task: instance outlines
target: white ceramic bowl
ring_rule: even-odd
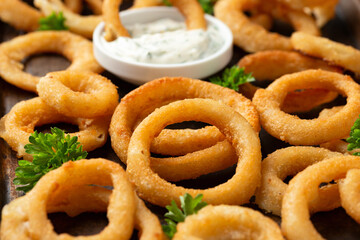
[[[232,45],[233,37],[231,32],[228,27],[219,20],[209,15],[205,15],[206,21],[213,24],[218,27],[220,34],[224,39],[224,44],[217,52],[205,58],[187,63],[175,64],[157,64],[134,62],[130,62],[125,59],[111,55],[101,43],[104,31],[104,22],[100,23],[96,28],[93,34],[94,55],[99,63],[110,72],[116,75],[122,79],[134,84],[140,85],[154,79],[166,76],[180,76],[201,79],[205,78],[217,72],[226,66],[232,56]],[[154,21],[161,18],[170,18],[182,22],[184,18],[177,9],[170,7],[153,7],[128,10],[120,12],[121,21],[125,26],[134,23],[144,23]]]

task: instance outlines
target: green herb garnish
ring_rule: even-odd
[[[187,193],[183,196],[180,196],[181,208],[180,210],[173,199],[171,205],[165,206],[168,211],[164,216],[165,216],[165,222],[168,224],[163,225],[163,230],[166,235],[171,239],[177,231],[176,227],[178,222],[184,222],[185,218],[190,215],[195,214],[202,208],[206,206],[207,204],[208,203],[202,201],[202,199],[203,195],[201,194],[197,195],[194,199],[191,195]]]
[[[163,4],[166,6],[172,6],[171,2],[168,0],[163,0]]]
[[[348,151],[352,151],[352,150],[360,148],[360,115],[359,117],[355,122],[351,129],[350,133],[350,137],[345,140],[349,143],[348,145],[347,148]],[[354,152],[353,155],[360,156],[360,152]]]
[[[67,30],[68,28],[65,24],[65,17],[64,17],[62,12],[59,12],[57,15],[55,12],[51,12],[53,13],[45,17],[39,19],[39,24],[40,26],[38,30],[42,31],[47,30]]]
[[[41,177],[50,171],[59,167],[64,163],[71,160],[73,161],[86,158],[87,152],[82,150],[82,145],[77,141],[78,137],[71,137],[68,133],[66,136],[60,128],[51,128],[51,133],[38,133],[36,130],[29,138],[30,144],[25,145],[25,151],[33,156],[33,161],[21,160],[18,161],[19,167],[16,168],[15,173],[16,177],[13,181],[15,185],[22,185],[16,190],[27,192],[32,189]]]
[[[212,15],[214,12],[214,4],[216,0],[198,0],[205,13],[210,14]]]
[[[198,1],[200,4],[204,12],[208,14],[213,14],[214,11],[213,6],[214,8],[214,2],[215,4],[216,0],[198,0]],[[171,2],[168,0],[162,0],[163,4],[166,6],[172,6]]]
[[[239,89],[239,85],[246,83],[255,81],[255,79],[252,75],[251,73],[247,74],[244,72],[244,68],[241,68],[237,66],[234,66],[230,68],[226,68],[222,74],[222,77],[218,77],[220,76],[209,78],[212,83],[238,91]]]

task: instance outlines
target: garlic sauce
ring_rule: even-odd
[[[188,31],[184,22],[180,22],[167,18],[144,24],[137,23],[130,26],[126,26],[132,38],[124,37],[120,37],[111,42],[107,42],[103,37],[101,39],[102,43],[113,56],[131,61],[156,64],[172,64],[185,63],[204,58],[213,54],[220,49],[224,42],[224,40],[221,36],[218,29],[214,26],[208,24],[207,31],[200,29]]]

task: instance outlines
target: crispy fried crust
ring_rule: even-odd
[[[260,128],[258,114],[251,101],[234,91],[208,82],[186,78],[175,77],[173,78],[163,78],[155,80],[143,85],[126,95],[121,101],[113,115],[109,130],[111,137],[113,148],[121,160],[125,163],[127,162],[128,147],[132,134],[138,123],[155,109],[174,101],[189,98],[210,98],[228,105],[244,116],[257,132]],[[201,175],[223,169],[236,163],[236,156],[230,144],[227,141],[219,142],[225,139],[220,132],[214,127],[206,127],[206,128],[195,130],[188,129],[178,130],[173,130],[165,129],[156,139],[152,146],[152,151],[158,153],[175,156],[176,155],[185,155],[174,158],[152,158],[151,162],[154,170],[161,176],[168,180],[176,181],[182,179],[196,178]],[[194,168],[192,162],[196,159],[198,167]],[[209,162],[208,158],[214,158],[214,161]]]
[[[253,101],[260,115],[260,120],[263,128],[273,136],[294,145],[317,145],[333,139],[340,138],[347,135],[360,113],[360,86],[356,83],[348,76],[336,73],[320,70],[309,70],[301,72],[285,75],[272,83],[265,89],[259,89],[254,96]],[[318,118],[309,120],[303,119],[286,113],[281,110],[281,106],[286,96],[287,92],[297,89],[306,89],[309,88],[324,88],[329,90],[338,92],[342,95],[347,97],[347,104],[336,114],[326,119]]]
[[[247,203],[259,185],[261,175],[260,170],[261,160],[260,141],[258,135],[247,121],[237,112],[232,108],[222,103],[209,99],[186,99],[171,103],[156,110],[143,120],[135,130],[131,138],[128,151],[127,168],[127,172],[130,181],[134,184],[136,191],[141,198],[156,205],[163,206],[169,205],[173,199],[180,205],[179,197],[187,193],[192,195],[203,194],[203,200],[210,204],[242,204]],[[212,188],[203,190],[186,188],[172,184],[163,179],[155,172],[151,169],[150,146],[152,139],[159,134],[166,125],[189,120],[201,121],[214,125],[221,131],[232,144],[238,157],[238,162],[234,176],[225,183]],[[211,155],[208,160],[209,165],[211,162]],[[196,165],[196,160],[192,162]],[[170,170],[168,174],[173,174]],[[180,171],[178,168],[173,170]]]
[[[7,82],[25,90],[36,92],[36,86],[39,81],[40,77],[34,76],[23,71],[23,66],[21,62],[25,58],[35,54],[48,52],[61,54],[71,61],[71,65],[66,70],[73,70],[86,71],[98,73],[103,71],[103,69],[97,62],[93,54],[92,43],[88,40],[82,37],[66,31],[42,31],[40,32],[35,32],[17,37],[0,45],[0,76]]]

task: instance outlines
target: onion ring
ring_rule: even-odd
[[[26,159],[32,159],[31,155],[25,153],[24,146],[29,143],[28,139],[30,135],[34,130],[35,126],[39,126],[50,123],[65,122],[77,125],[79,126],[79,132],[69,134],[72,136],[77,136],[79,141],[83,146],[83,150],[87,151],[91,151],[104,145],[107,139],[109,120],[110,122],[109,116],[106,116],[94,119],[72,118],[63,116],[63,115],[56,112],[57,111],[44,103],[41,98],[37,97],[29,100],[19,102],[12,108],[10,112],[3,117],[0,121],[0,135],[9,145],[16,152],[18,157],[23,157]]]
[[[287,147],[289,148],[280,149],[267,156],[262,162],[262,183],[255,196],[255,201],[258,206],[266,211],[274,214],[280,216],[281,210],[282,199],[288,185],[282,181],[288,176],[293,176],[310,165],[328,158],[338,156],[342,156],[342,154],[321,148],[309,147]],[[337,185],[331,184],[333,185],[327,185],[319,189],[319,198],[310,204],[310,212],[331,210],[340,206],[340,200]]]
[[[360,151],[359,149],[355,149],[351,151],[347,150],[348,143],[344,140],[349,137],[349,132],[348,134],[342,138],[340,139],[334,139],[324,143],[320,144],[320,147],[325,148],[331,151],[339,152],[346,155],[355,153]],[[335,107],[328,109],[324,109],[320,112],[319,117],[325,119],[331,117],[342,109],[342,106],[335,106]]]
[[[187,78],[175,78],[158,79],[145,84],[126,95],[121,101],[119,105],[116,109],[112,118],[109,131],[111,138],[112,146],[119,158],[126,164],[128,151],[128,147],[133,130],[136,126],[136,121],[141,120],[155,109],[173,101],[180,100],[187,98],[211,98],[215,100],[220,101],[232,107],[247,119],[257,132],[260,128],[257,113],[250,100],[230,89],[206,82]],[[198,130],[172,130],[164,129],[160,135],[156,138],[155,142],[152,146],[151,151],[167,155],[183,155],[188,153],[192,154],[174,158],[151,158],[152,168],[162,177],[168,180],[175,181],[182,179],[194,178],[207,173],[221,170],[236,163],[237,158],[232,147],[227,141],[221,142],[213,146],[208,144],[213,144],[224,139],[223,135],[214,127],[208,127]],[[208,159],[214,157],[214,161],[209,162]],[[193,142],[188,140],[193,138]],[[194,168],[195,163],[198,167]]]
[[[79,186],[87,184],[95,184],[103,186],[114,186],[110,197],[107,216],[109,223],[98,235],[92,236],[92,239],[106,238],[111,239],[129,239],[132,233],[136,206],[133,190],[131,185],[128,181],[125,173],[119,164],[104,159],[93,159],[89,160],[70,161],[65,163],[59,168],[49,172],[36,184],[32,191],[27,194],[32,207],[28,208],[29,227],[29,231],[34,238],[43,239],[59,239],[62,237],[55,233],[51,224],[47,219],[47,213],[46,208],[47,202],[52,193],[56,193],[56,191],[61,191],[62,187],[69,187],[69,181],[71,186]]]
[[[293,145],[317,145],[335,139],[340,138],[349,133],[352,126],[360,113],[360,86],[353,81],[351,77],[331,72],[320,70],[308,70],[302,72],[285,75],[274,82],[265,89],[259,89],[254,96],[253,101],[260,115],[260,119],[262,126],[268,133],[277,138],[287,142]],[[306,89],[309,88],[324,88],[333,91],[337,91],[341,94],[347,96],[347,104],[336,114],[326,119],[319,119],[303,120],[296,116],[288,114],[280,110],[282,104],[288,91],[292,91],[296,89]]]
[[[280,0],[278,1],[282,2],[292,8],[298,9],[302,9],[306,7],[316,7],[324,5],[326,5],[326,3],[330,0]]]
[[[188,216],[185,221],[177,225],[177,231],[173,239],[175,240],[190,239],[246,239],[253,240],[258,239],[269,240],[282,240],[284,239],[281,233],[279,226],[272,220],[259,212],[249,208],[237,206],[232,206],[221,205],[217,206],[207,206],[202,209],[196,214]]]
[[[117,87],[108,79],[97,74],[88,72],[68,71],[61,71],[49,73],[40,79],[37,89],[40,98],[41,98],[49,105],[65,116],[72,117],[93,118],[106,115],[111,115],[118,104],[119,97],[117,91]]]
[[[99,73],[99,72],[103,71],[102,67],[98,64],[93,54],[92,43],[86,39],[69,32],[61,31],[41,31],[26,34],[13,39],[0,45],[0,76],[7,82],[25,90],[36,92],[36,86],[40,78],[32,75],[23,71],[23,66],[20,61],[31,55],[46,52],[52,52],[64,55],[68,59],[73,63],[66,69],[71,70],[87,71]]]
[[[238,62],[238,67],[243,67],[246,73],[252,73],[253,77],[258,81],[270,80],[274,80],[286,74],[297,72],[310,69],[321,69],[340,73],[342,72],[340,68],[332,66],[321,60],[308,57],[296,52],[276,50],[269,50],[247,55]],[[282,106],[282,110],[287,113],[296,112],[306,112],[321,104],[329,102],[335,99],[339,95],[335,92],[332,92],[325,89],[307,89],[302,91],[295,91],[288,93]],[[259,88],[250,83],[246,83],[239,86],[239,92],[250,99],[252,99],[255,93]]]
[[[308,206],[313,201],[318,198],[319,193],[318,188],[320,184],[343,178],[348,170],[355,168],[360,168],[360,164],[359,157],[351,156],[344,156],[342,157],[336,157],[322,161],[310,166],[295,176],[290,182],[283,199],[282,209],[281,213],[282,219],[281,225],[283,233],[288,240],[311,239],[323,239],[313,226],[310,220],[310,215]]]
[[[360,224],[360,213],[359,209],[360,205],[360,196],[359,192],[360,186],[360,170],[358,169],[352,169],[347,172],[345,179],[339,181],[339,189],[341,200],[341,204],[347,213],[349,215],[356,221]]]
[[[85,1],[86,1],[93,12],[93,13],[97,15],[102,13],[102,0],[64,0],[64,3],[68,9],[75,13],[81,13],[82,9],[82,2]]]
[[[259,184],[261,176],[260,171],[261,159],[260,142],[257,134],[248,122],[238,113],[232,108],[226,105],[210,99],[187,99],[171,103],[156,110],[143,120],[135,130],[130,141],[128,153],[127,172],[129,179],[134,185],[139,196],[147,201],[160,206],[165,206],[170,204],[171,200],[175,200],[179,204],[179,197],[187,193],[193,196],[199,194],[203,194],[203,201],[212,204],[242,204],[248,202]],[[201,121],[217,126],[220,130],[231,142],[238,156],[238,163],[234,176],[225,183],[215,187],[204,190],[196,189],[187,189],[170,183],[161,178],[150,167],[150,145],[152,140],[166,125],[189,120]]]
[[[234,43],[241,48],[248,52],[253,52],[276,49],[285,50],[291,50],[292,48],[290,41],[288,38],[278,34],[269,32],[261,26],[255,23],[252,23],[242,11],[260,7],[258,1],[242,0],[220,0],[215,5],[214,10],[215,16],[225,23],[232,30],[234,37]],[[283,18],[285,14],[285,19],[291,23],[297,31],[307,31],[310,33],[319,35],[319,32],[314,32],[317,28],[314,20],[310,20],[312,19],[304,13],[300,13],[295,10],[288,9],[284,12],[283,7],[281,11],[272,11],[273,7],[280,8],[279,4],[271,4],[271,8],[267,8],[274,17],[279,17]],[[306,25],[301,23],[306,20]],[[297,19],[301,16],[300,20]],[[268,1],[264,1],[263,4]]]
[[[63,187],[50,195],[47,201],[46,209],[47,213],[60,212],[64,212],[69,216],[75,216],[83,212],[107,212],[109,201],[112,191],[101,187],[100,187],[86,185],[69,188]],[[1,233],[1,237],[4,239],[10,239],[16,231],[16,237],[20,239],[28,239],[28,229],[23,227],[28,218],[27,206],[29,202],[28,197],[24,196],[14,200],[3,208],[2,219],[3,219]],[[135,195],[136,208],[135,217],[135,228],[139,230],[139,239],[142,240],[165,239],[159,219],[147,209],[144,203]]]
[[[83,212],[106,212],[108,207],[111,194],[112,191],[101,187],[91,186],[80,186],[82,187],[63,188],[55,193],[51,194],[47,202],[47,213],[60,212],[64,212],[69,216],[75,216]],[[139,230],[139,240],[165,239],[163,233],[159,219],[147,208],[142,200],[138,198],[135,193],[136,210],[135,215],[135,228]]]
[[[263,27],[264,29],[269,30],[270,30],[273,25],[273,21],[272,17],[268,14],[264,13],[252,13],[252,14],[249,18],[251,22],[255,23]]]
[[[163,5],[163,1],[161,0],[134,0],[134,2],[132,8],[141,8],[146,7],[159,6]]]
[[[309,34],[319,36],[317,35],[321,35],[320,31],[316,24],[315,19],[307,14],[301,9],[299,10],[290,8],[285,4],[283,4],[277,0],[268,0],[266,1],[261,1],[259,8],[261,11],[269,13],[273,16],[285,22],[289,22],[295,30],[308,33]]]
[[[66,20],[64,25],[68,26],[70,31],[91,39],[92,38],[92,34],[97,25],[102,21],[102,16],[96,16],[92,15],[86,16],[82,16],[78,14],[73,12],[65,6],[61,0],[34,0],[34,4],[47,16],[54,12],[59,13],[57,12],[62,12]]]
[[[359,74],[360,72],[360,66],[358,63],[358,59],[360,59],[360,51],[350,46],[332,41],[326,38],[319,37],[310,35],[302,32],[294,32],[291,37],[291,42],[294,48],[309,55],[321,58],[334,63],[335,64]]]
[[[324,3],[315,7],[311,8],[305,8],[304,11],[311,15],[312,13],[315,17],[317,26],[319,27],[323,27],[327,22],[335,16],[335,11],[338,0],[329,0]]]
[[[17,29],[28,31],[34,31],[38,29],[39,25],[38,21],[42,15],[39,11],[20,0],[2,0],[0,6],[0,19],[5,22],[13,26]]]
[[[119,37],[130,37],[129,33],[122,24],[119,15],[118,10],[122,0],[104,0],[103,7],[103,12],[105,24],[105,33],[104,38],[108,41],[112,41]],[[203,11],[198,1],[194,0],[169,0],[174,7],[178,8],[181,13],[185,16],[187,28],[188,30],[199,29],[206,29],[206,23]],[[152,1],[148,3],[144,3],[147,7],[147,4],[156,4],[156,2]],[[139,4],[136,5],[139,7]]]

